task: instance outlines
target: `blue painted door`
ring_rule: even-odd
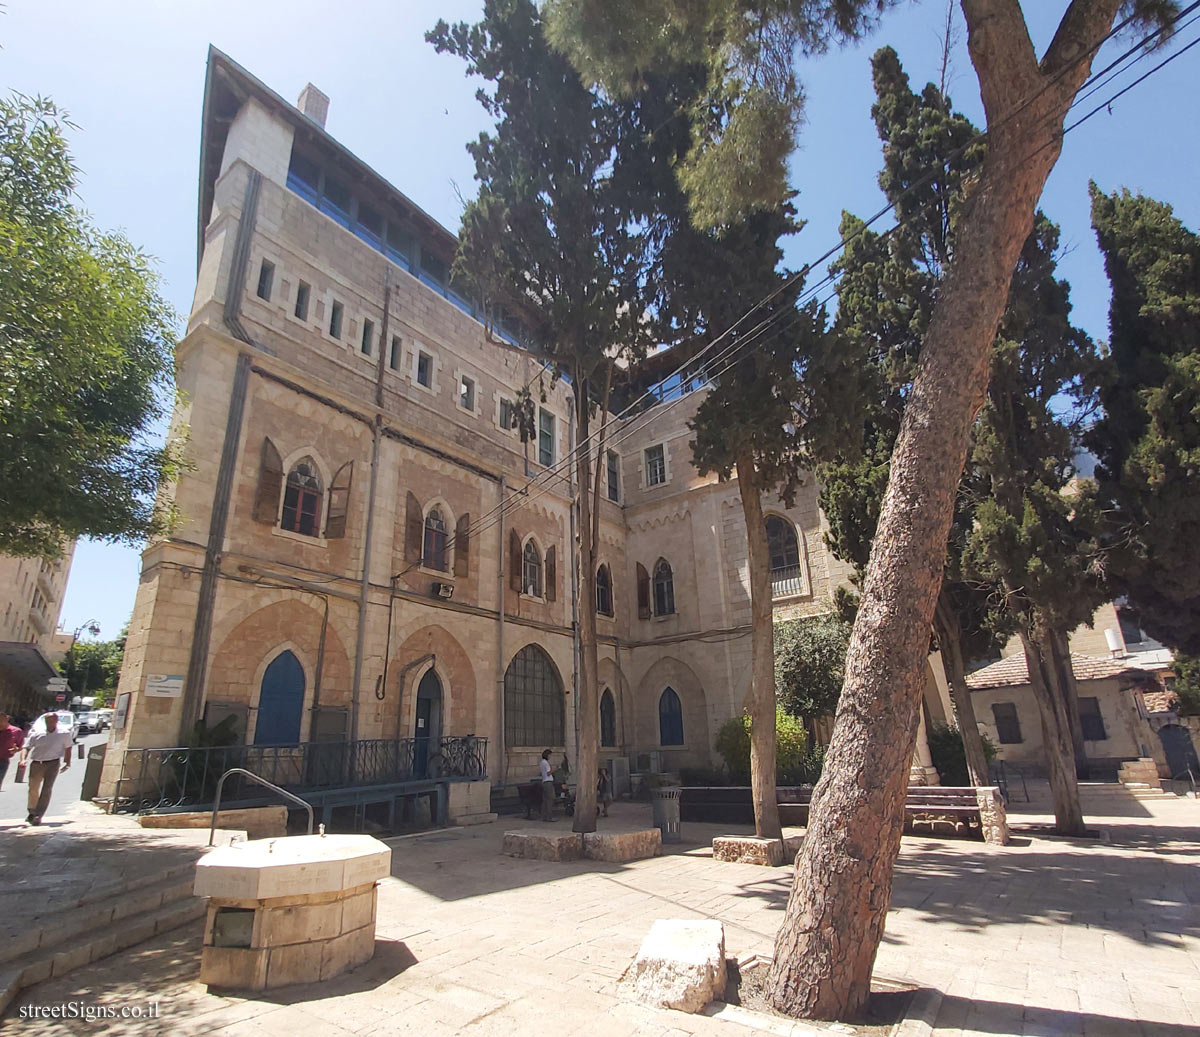
[[[254,745],[294,745],[299,743],[305,691],[305,678],[303,669],[292,652],[284,651],[269,664],[263,676],[257,718]]]
[[[437,729],[440,718],[441,684],[435,672],[431,668],[421,679],[418,685],[416,705],[416,721],[414,735],[414,776],[420,778],[426,777],[429,752],[439,746]]]

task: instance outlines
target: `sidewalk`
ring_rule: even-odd
[[[283,1035],[423,1033],[746,1034],[748,1030],[731,1022],[645,1008],[619,997],[615,984],[655,918],[716,917],[725,923],[729,953],[769,953],[791,883],[791,870],[715,863],[707,845],[728,826],[684,825],[686,842],[660,858],[620,866],[586,861],[559,864],[508,858],[499,851],[503,832],[525,822],[505,817],[496,824],[391,840],[394,867],[380,889],[376,956],[371,963],[326,985],[289,989],[256,999],[210,995],[197,981],[201,933],[197,924],[27,991],[4,1018],[12,1033],[278,1034]],[[1200,1031],[1200,807],[1195,800],[1134,801],[1097,804],[1107,815],[1088,818],[1113,841],[1023,838],[1005,849],[957,839],[905,838],[876,976],[934,987],[943,994],[935,1035],[1053,1033],[1186,1035]],[[37,1021],[15,1018],[21,1006],[81,1001],[108,1006],[143,1005],[148,997],[159,1000],[158,1020]],[[618,803],[609,825],[632,828],[648,824],[648,807]],[[1036,800],[1017,821],[1038,818]]]

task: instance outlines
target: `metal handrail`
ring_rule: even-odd
[[[215,829],[220,805],[223,786],[226,778],[233,774],[238,773],[244,775],[284,797],[300,805],[306,810],[308,817],[308,835],[312,835],[314,816],[312,806],[301,798],[292,794],[252,772],[243,768],[230,768],[223,773],[218,781],[215,797],[210,830],[209,846],[213,846],[215,835]]]

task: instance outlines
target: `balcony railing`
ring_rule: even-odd
[[[797,565],[771,569],[772,597],[779,598],[799,595],[804,593],[804,588],[801,568]]]
[[[210,807],[220,778],[230,768],[243,768],[301,797],[307,792],[432,780],[462,781],[481,780],[487,777],[487,738],[454,735],[435,742],[425,739],[363,740],[348,742],[310,742],[289,746],[240,745],[217,747],[181,747],[130,749],[124,752],[121,775],[114,797],[116,810],[143,813],[155,810]],[[235,776],[226,782],[221,802],[232,805],[261,796],[258,787]]]

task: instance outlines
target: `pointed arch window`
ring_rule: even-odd
[[[425,567],[443,572],[447,570],[447,526],[440,509],[435,507],[431,509],[425,519],[422,562]]]
[[[680,746],[684,743],[682,706],[678,695],[671,687],[667,687],[660,696],[659,707],[660,745],[667,746]]]
[[[544,650],[535,644],[528,644],[516,654],[506,671],[504,681],[504,710],[505,744],[509,747],[555,747],[564,745],[565,717],[563,685],[556,669]]]
[[[675,605],[672,568],[665,559],[660,559],[655,566],[653,581],[654,605],[654,612],[656,616],[670,615],[676,613]]]
[[[791,522],[777,515],[770,515],[765,521],[770,563],[772,593],[774,597],[784,597],[803,593],[803,582],[797,533]]]
[[[602,694],[600,702],[600,723],[601,747],[616,747],[617,743],[616,732],[616,711],[615,700],[612,690],[605,688]]]
[[[311,458],[305,457],[294,465],[287,475],[283,508],[280,523],[281,528],[307,536],[317,537],[319,533],[323,492],[317,468]]]
[[[539,549],[535,541],[531,538],[524,546],[522,557],[522,589],[525,594],[536,597],[542,597],[542,561]]]
[[[612,584],[610,570],[606,564],[602,564],[597,571],[596,580],[596,609],[599,614],[610,617],[614,615]]]

